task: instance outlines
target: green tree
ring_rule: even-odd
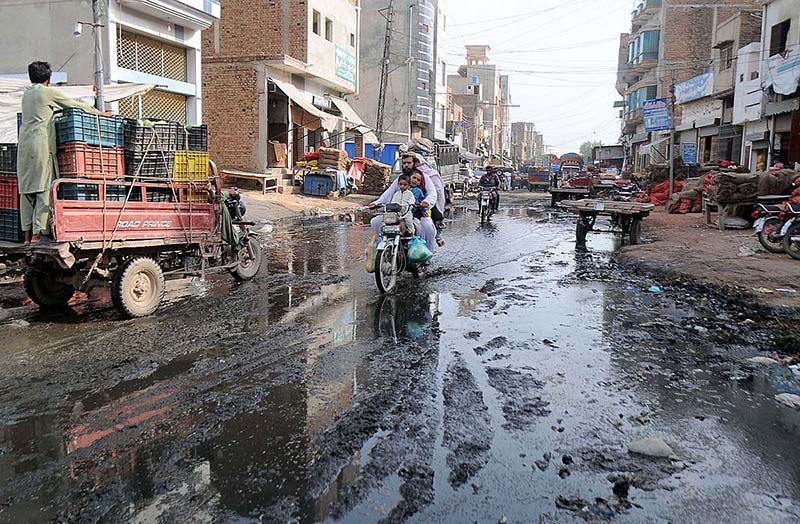
[[[591,161],[592,157],[592,151],[595,146],[600,146],[602,142],[596,141],[587,141],[581,144],[579,152],[583,157],[585,162]]]

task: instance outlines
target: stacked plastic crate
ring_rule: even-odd
[[[74,179],[79,178],[107,180],[124,180],[125,170],[123,148],[124,138],[123,119],[118,116],[102,116],[89,114],[80,109],[66,109],[55,114],[55,124],[58,149],[57,157],[60,179]],[[57,198],[67,200],[94,201],[100,200],[98,183],[65,181],[58,184]]]
[[[175,152],[175,157],[173,175],[173,181],[177,184],[188,184],[189,187],[186,192],[185,202],[205,203],[209,201],[208,185],[210,172],[209,162],[207,126],[204,124],[199,126],[186,127],[182,129],[181,144],[182,148]]]
[[[0,241],[22,242],[23,238],[20,223],[19,196],[17,180],[17,144],[0,144]]]

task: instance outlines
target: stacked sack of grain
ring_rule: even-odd
[[[717,203],[742,203],[755,202],[758,196],[759,175],[754,173],[727,173],[723,172],[715,175],[712,185],[714,189],[713,192]]]
[[[390,184],[391,166],[378,162],[372,159],[360,159],[364,161],[364,167],[362,179],[359,189],[361,193],[369,195],[381,195]]]
[[[346,152],[338,149],[330,148],[320,148],[318,152],[319,154],[319,163],[318,165],[320,169],[331,168],[338,170],[347,170],[348,166],[348,156]]]

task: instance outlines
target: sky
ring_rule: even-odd
[[[501,73],[510,75],[511,103],[521,107],[511,109],[511,122],[528,121],[534,123],[553,153],[562,154],[578,150],[581,142],[598,140],[604,144],[617,144],[620,134],[619,110],[612,107],[615,101],[622,100],[615,87],[620,33],[629,32],[634,2],[630,0],[448,0],[446,6],[448,19],[446,33],[448,51],[447,64],[448,74],[456,74],[458,67],[466,62],[464,45],[491,45],[490,62],[500,66]]]

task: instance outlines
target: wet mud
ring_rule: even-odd
[[[800,457],[796,454],[800,413],[775,401],[777,393],[800,393],[800,379],[784,361],[795,320],[717,291],[619,266],[613,259],[618,244],[608,235],[591,236],[585,250],[575,250],[573,217],[549,210],[540,201],[518,202],[481,226],[473,209],[457,208],[445,234],[448,243],[423,281],[404,276],[396,295],[381,297],[363,266],[363,249],[371,232],[361,225],[333,220],[286,223],[265,238],[266,265],[255,281],[243,285],[223,278],[205,283],[185,282],[170,289],[170,303],[150,319],[120,320],[102,293],[82,298],[65,311],[46,314],[23,302],[17,290],[4,288],[0,301],[0,356],[5,362],[0,387],[0,522],[380,522],[384,523],[541,522],[797,522],[800,518]],[[642,439],[662,441],[672,453],[665,457],[629,452],[629,445]],[[753,356],[773,356],[775,365],[754,364]]]

